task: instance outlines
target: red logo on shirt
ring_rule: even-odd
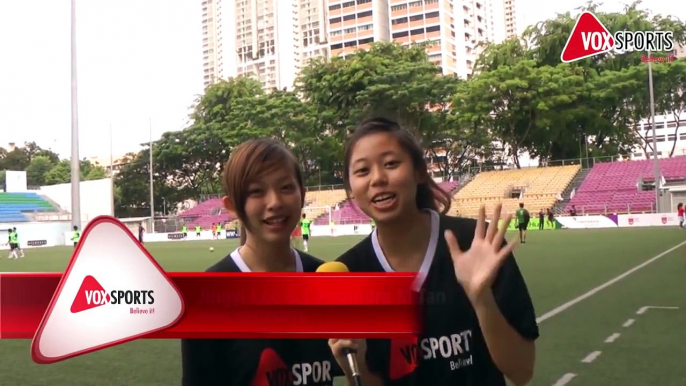
[[[418,339],[416,337],[409,339],[391,339],[389,375],[391,380],[396,380],[413,373],[417,366],[418,352]]]
[[[292,375],[285,363],[273,349],[267,348],[262,352],[257,370],[250,386],[288,386],[293,384]]]

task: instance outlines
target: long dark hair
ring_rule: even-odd
[[[425,182],[417,184],[416,204],[419,209],[429,209],[438,211],[442,214],[446,214],[449,210],[451,205],[451,198],[449,194],[439,187],[437,183],[429,176],[427,163],[424,157],[424,152],[418,142],[410,132],[404,129],[396,122],[383,118],[372,118],[361,123],[349,138],[344,151],[344,171],[343,176],[345,189],[349,196],[351,189],[349,176],[351,159],[353,150],[357,142],[361,139],[369,135],[379,133],[387,133],[393,136],[398,142],[401,147],[411,158],[415,170],[420,173],[420,178]]]

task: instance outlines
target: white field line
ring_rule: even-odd
[[[575,376],[576,378],[576,374],[572,373],[568,373],[564,375],[559,379],[555,382],[553,386],[563,386],[570,382]]]
[[[592,363],[601,353],[601,351],[594,351],[586,356],[581,362],[584,363]]]
[[[675,250],[683,246],[686,242],[684,241],[659,254],[639,265],[612,279],[589,291],[584,294],[561,305],[537,318],[536,322],[540,323],[568,309],[578,303],[594,295],[604,289],[614,284],[622,279],[643,268],[656,261]]]

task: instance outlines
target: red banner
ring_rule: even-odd
[[[377,274],[301,273],[297,274],[223,273],[167,273],[181,293],[185,304],[185,313],[179,323],[169,329],[146,337],[158,339],[205,338],[395,338],[410,336],[420,330],[417,309],[418,297],[410,288],[414,278],[413,274],[392,273]],[[62,277],[62,273],[0,273],[0,339],[32,339]]]

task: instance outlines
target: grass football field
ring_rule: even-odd
[[[530,231],[527,243],[518,248],[516,255],[534,301],[541,334],[537,347],[537,363],[533,385],[582,385],[586,386],[629,385],[686,385],[686,245],[686,231],[669,228],[623,228],[597,230]],[[180,385],[180,345],[178,340],[141,340],[51,365],[35,365],[29,357],[30,340],[0,340],[0,385]],[[237,246],[234,240],[213,241],[188,241],[146,244],[149,250],[166,271],[202,271]],[[27,250],[27,258],[8,261],[4,250],[0,259],[0,271],[27,272],[60,272],[64,270],[73,250],[70,246]],[[334,259],[357,241],[359,237],[323,237],[311,239],[310,252],[326,260]]]

